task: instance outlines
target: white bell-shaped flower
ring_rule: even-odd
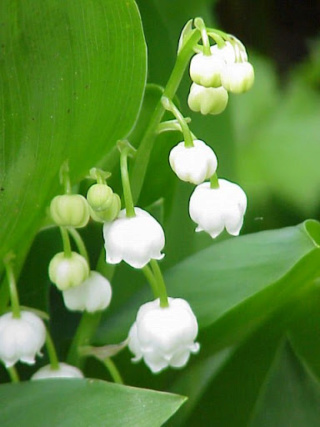
[[[46,332],[45,326],[42,320],[36,315],[31,312],[21,311],[20,314],[20,318],[15,318],[11,312],[5,314],[0,317],[0,358],[4,363],[6,367],[10,367],[20,360],[22,362],[29,364],[34,364],[36,355],[41,355],[40,351],[45,342]]]
[[[49,264],[49,277],[52,282],[61,290],[65,290],[72,287],[80,285],[84,280],[86,280],[89,274],[89,268],[88,263],[84,257],[79,254],[75,252],[71,252],[71,256],[66,256],[63,251],[54,256],[51,260]]]
[[[184,142],[181,142],[172,149],[169,156],[169,162],[172,169],[181,180],[192,183],[197,185],[209,178],[215,173],[217,166],[217,159],[215,154],[212,149],[201,140],[193,140],[194,147],[186,147]]]
[[[152,259],[160,260],[165,256],[161,252],[165,243],[165,239],[164,232],[160,224],[147,212],[139,208],[134,208],[136,216],[127,218],[125,209],[120,212],[117,219],[110,223],[105,223],[103,227],[104,241],[105,239],[106,261],[110,264],[115,264],[119,263],[123,260],[134,268],[143,268]]]
[[[223,179],[219,179],[219,188],[210,188],[210,182],[204,183],[196,187],[190,199],[189,208],[190,217],[194,222],[198,224],[196,231],[204,231],[210,234],[212,238],[217,237],[225,227],[229,234],[236,236],[238,235],[243,224],[243,217],[245,213],[247,204],[247,199],[245,193],[238,185]]]
[[[199,112],[204,115],[210,114],[215,115],[222,113],[225,109],[227,105],[228,101],[228,93],[226,89],[222,86],[215,88],[207,88],[197,84],[193,83],[191,86],[190,91],[188,98],[188,103],[189,107],[192,111]]]
[[[189,305],[185,300],[178,298],[168,298],[169,306],[164,308],[160,306],[159,299],[142,305],[139,309],[135,323],[132,326],[129,333],[129,349],[135,356],[132,361],[139,362],[142,358],[152,372],[156,373],[168,367],[180,368],[186,365],[189,359],[191,353],[197,353],[200,347],[199,343],[194,342],[197,336],[198,330],[197,320]]]
[[[220,56],[216,55],[204,55],[203,52],[195,55],[192,59],[190,63],[190,76],[193,82],[206,87],[217,87],[221,86],[221,74],[225,66],[225,62]]]
[[[110,304],[112,293],[112,289],[108,280],[99,273],[95,271],[91,271],[88,278],[81,284],[75,287],[63,291],[64,303],[69,310],[76,311],[86,311],[90,313],[106,309]]]
[[[224,88],[228,91],[235,93],[242,93],[248,91],[252,86],[254,82],[254,70],[252,65],[248,62],[241,62],[237,63],[231,64],[226,65],[224,72],[221,77],[221,81]]]
[[[68,364],[61,362],[60,361],[58,369],[52,369],[51,365],[44,366],[37,371],[32,375],[31,380],[35,380],[55,378],[84,378],[83,374],[78,368]]]

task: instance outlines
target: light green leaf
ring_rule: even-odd
[[[111,426],[128,426],[151,427],[160,426],[178,410],[185,400],[182,396],[113,384],[97,380],[86,380],[53,379],[15,384],[0,385],[0,401],[1,427],[17,426],[22,427],[30,427],[57,426],[61,427],[90,426],[100,427]]]
[[[0,237],[1,245],[0,258],[10,250],[17,252],[19,265],[42,220],[49,200],[58,190],[58,172],[63,161],[69,159],[72,181],[77,181],[108,152],[118,139],[127,135],[134,123],[141,103],[146,77],[146,48],[139,13],[133,0],[109,0],[66,2],[55,0],[44,0],[17,2],[6,0],[1,2],[0,13],[3,19],[0,31],[2,54],[0,66],[0,110],[1,124],[0,135],[1,205],[0,220],[1,224]]]

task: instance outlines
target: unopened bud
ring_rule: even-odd
[[[188,104],[191,110],[196,112],[200,112],[204,115],[210,114],[214,115],[222,113],[225,109],[227,105],[228,101],[228,93],[224,87],[212,88],[207,88],[193,83],[191,87],[189,96],[188,97]]]
[[[53,220],[58,226],[67,226],[74,227],[78,228],[83,227],[88,223],[89,217],[89,209],[88,204],[86,200],[82,195],[77,194],[75,195],[62,195],[54,197],[51,202],[50,209],[50,213]]]
[[[109,208],[113,201],[113,191],[108,185],[104,184],[93,184],[89,189],[87,195],[87,199],[90,206],[93,210],[98,212],[103,211]]]
[[[110,206],[106,209],[101,211],[94,211],[94,210],[90,208],[90,213],[93,220],[100,222],[110,222],[117,218],[121,208],[121,202],[120,197],[116,194],[112,194]]]
[[[85,258],[79,254],[75,252],[71,252],[71,256],[67,257],[64,252],[60,252],[54,256],[50,262],[49,267],[49,277],[52,282],[61,290],[65,290],[72,287],[80,285],[83,281],[87,279],[89,275],[89,267],[87,262]]]

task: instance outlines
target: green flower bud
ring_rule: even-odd
[[[117,194],[113,194],[112,197],[112,202],[109,208],[105,210],[97,212],[90,208],[90,212],[91,216],[95,221],[102,222],[110,222],[117,218],[121,208],[121,202],[120,198]]]
[[[80,285],[83,281],[87,279],[89,275],[89,267],[86,259],[82,256],[75,252],[71,252],[71,256],[69,257],[65,256],[64,252],[60,252],[54,256],[50,262],[49,267],[49,277],[52,282],[61,290],[66,290],[66,289]]]
[[[90,217],[88,204],[86,200],[83,196],[76,194],[78,195],[62,195],[54,197],[51,202],[50,207],[50,213],[53,220],[58,226],[67,226],[74,227],[78,228],[86,226]]]
[[[87,199],[90,206],[95,212],[100,212],[105,210],[109,208],[113,201],[113,192],[111,188],[107,185],[103,184],[93,184],[89,189],[87,195]]]

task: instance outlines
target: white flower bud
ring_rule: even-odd
[[[63,291],[64,303],[69,310],[76,311],[86,311],[90,313],[97,311],[103,310],[109,306],[112,294],[110,283],[106,278],[96,271],[91,271],[89,277],[84,282],[77,286]]]
[[[212,55],[216,55],[223,59],[224,60],[226,64],[231,64],[237,62],[237,60],[239,60],[245,63],[248,59],[247,53],[244,47],[238,43],[232,44],[228,41],[227,40],[223,47],[218,47],[218,45],[211,46],[210,50],[211,50]]]
[[[219,188],[210,188],[210,182],[204,183],[196,187],[190,199],[189,210],[190,216],[193,221],[198,224],[196,231],[204,231],[210,234],[212,238],[217,237],[225,227],[229,234],[237,236],[239,233],[243,223],[243,217],[245,213],[247,204],[247,199],[245,193],[238,185],[223,179],[219,179]]]
[[[129,333],[129,349],[135,356],[132,360],[137,362],[143,359],[152,372],[156,373],[168,367],[180,368],[186,365],[189,359],[191,353],[197,353],[200,348],[200,344],[194,342],[197,336],[198,330],[197,320],[189,305],[185,300],[178,298],[168,298],[169,306],[164,308],[160,307],[159,299],[142,305],[139,309],[135,323],[132,326]]]
[[[87,193],[87,199],[90,206],[94,211],[102,211],[108,209],[112,203],[113,199],[113,191],[108,185],[104,184],[93,184],[89,189]]]
[[[45,326],[42,320],[33,313],[25,311],[20,311],[20,318],[14,318],[11,312],[5,314],[0,317],[0,358],[4,363],[7,368],[11,367],[19,360],[27,364],[34,364],[36,355],[41,355],[40,351],[45,342],[46,332]]]
[[[51,365],[48,365],[44,366],[37,371],[32,375],[31,380],[35,380],[55,378],[84,378],[83,374],[78,368],[62,362],[59,363],[59,368],[57,369],[52,369]]]
[[[172,169],[181,180],[195,184],[199,184],[210,177],[215,173],[217,166],[217,159],[212,149],[201,140],[193,140],[194,146],[192,147],[185,147],[184,142],[181,142],[171,150],[169,157],[169,161]]]
[[[194,56],[191,61],[190,66],[190,76],[193,82],[206,87],[217,87],[221,86],[221,74],[225,66],[225,63],[223,59],[216,55],[204,55],[203,53],[199,53]]]
[[[135,210],[136,217],[126,217],[126,209],[120,211],[117,219],[110,223],[105,223],[103,227],[104,241],[105,239],[106,261],[110,264],[115,264],[119,263],[123,260],[134,268],[142,268],[152,259],[162,259],[164,255],[160,253],[165,243],[165,239],[163,230],[159,223],[147,212],[141,209],[136,207]]]
[[[88,222],[89,218],[89,209],[87,201],[83,196],[77,194],[75,195],[62,195],[54,197],[51,202],[50,207],[50,213],[53,220],[57,225],[62,226],[67,226],[80,228],[85,226]]]
[[[252,86],[254,82],[254,70],[252,65],[248,62],[243,62],[239,63],[230,64],[226,65],[225,69],[221,77],[222,84],[226,90],[235,93],[242,93],[248,91]]]
[[[192,111],[199,112],[204,115],[210,114],[215,115],[222,113],[225,109],[227,105],[228,101],[228,93],[225,88],[221,86],[216,88],[207,88],[193,83],[190,89],[190,92],[188,98],[188,103],[189,107]]]
[[[71,252],[71,256],[67,257],[62,251],[53,257],[50,262],[49,267],[49,277],[52,282],[61,290],[65,290],[71,287],[77,286],[81,284],[85,280],[86,280],[89,274],[89,267],[87,262],[85,258],[79,254],[75,252]]]

